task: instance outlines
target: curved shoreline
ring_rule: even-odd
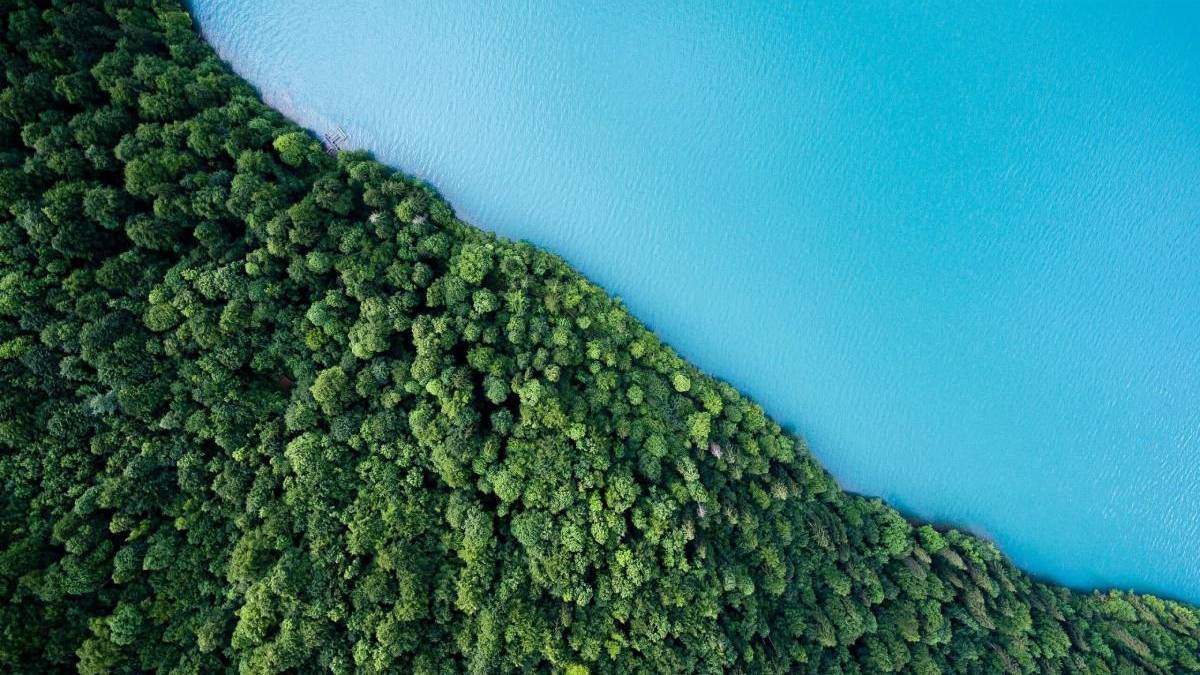
[[[294,108],[290,111],[271,106],[292,123],[324,141],[333,134],[348,146],[335,145],[336,149],[353,153],[363,153],[400,174],[422,182],[450,205],[450,200],[443,195],[440,186],[404,168],[376,159],[373,150],[367,147],[355,147],[354,137],[344,131],[340,123],[314,110],[302,116]],[[926,524],[943,533],[954,532],[961,533],[995,548],[1001,556],[1007,557],[1000,542],[982,528],[950,519],[931,519],[922,517],[898,507],[885,498],[843,487],[838,478],[826,469],[822,469],[838,490],[847,495],[864,500],[881,502],[900,513],[915,529]],[[1175,594],[1161,589],[1128,587],[1109,584],[1073,584],[1065,582],[1050,573],[1034,573],[1018,566],[1022,573],[1039,583],[1067,588],[1073,592],[1088,595],[1101,595],[1114,592],[1148,595],[1181,604],[1195,606],[1194,602],[1180,594]],[[529,239],[509,239],[502,233],[474,223],[468,217],[460,220],[466,227],[498,238],[524,244],[551,255],[573,270],[576,266],[564,256]],[[679,355],[674,346],[656,331],[626,308],[623,299],[581,273],[577,272],[616,302],[668,349]],[[810,454],[813,452],[803,434],[788,425],[773,419],[773,413],[767,412],[768,417]],[[729,380],[709,373],[680,354],[684,361],[704,377],[714,378],[725,383]],[[211,45],[210,38],[193,16],[198,34]],[[734,385],[739,395],[760,405],[749,393]],[[274,94],[292,102],[291,93],[282,88]],[[305,119],[314,116],[324,121],[311,127]],[[263,96],[256,85],[245,80],[258,95]],[[227,66],[236,73],[236,68],[222,57]],[[196,0],[184,0],[185,4],[192,4]]]
[[[604,39],[625,22],[611,13],[572,42],[525,35],[522,22],[495,16],[491,31],[474,30],[478,16],[435,1],[404,21],[402,35],[388,35],[395,16],[386,3],[369,3],[363,16],[328,28],[311,50],[292,50],[309,35],[309,4],[283,10],[271,2],[237,10],[236,26],[221,19],[231,9],[194,2],[231,61],[275,99],[290,91],[294,112],[319,131],[338,121],[383,161],[438,184],[468,219],[482,227],[554,250],[614,294],[688,358],[756,396],[780,420],[804,432],[824,464],[853,491],[877,495],[920,517],[961,523],[991,536],[1025,568],[1082,587],[1131,587],[1196,598],[1200,582],[1189,545],[1200,536],[1200,513],[1185,496],[1200,488],[1190,458],[1187,374],[1197,367],[1185,353],[1191,321],[1172,333],[1163,321],[1190,313],[1164,303],[1185,271],[1145,233],[1175,230],[1173,208],[1195,190],[1174,190],[1175,200],[1140,193],[1041,212],[1056,195],[1072,200],[1127,174],[1046,173],[1050,156],[1089,166],[1109,153],[1072,153],[1071,138],[1107,138],[1113,124],[1131,114],[1116,80],[1101,119],[1064,127],[1029,118],[1029,133],[1051,134],[1037,153],[1023,152],[1025,135],[988,138],[1023,194],[1002,197],[1014,185],[971,172],[976,163],[921,179],[939,148],[990,163],[994,154],[913,128],[929,150],[893,167],[906,140],[867,126],[849,137],[832,132],[806,156],[808,133],[786,133],[765,146],[756,130],[775,129],[785,112],[809,120],[804,91],[841,101],[830,124],[849,124],[872,92],[823,88],[804,74],[844,65],[850,78],[865,67],[852,50],[821,54],[780,97],[768,96],[773,80],[736,83],[728,67],[659,82],[658,91],[678,91],[679,105],[664,104],[648,85],[673,72],[676,46],[704,27],[669,28],[661,61],[630,72],[591,66],[590,50],[616,49]],[[710,14],[715,50],[780,73],[787,55],[820,39],[789,28],[797,17],[732,9]],[[720,39],[748,20],[755,32],[770,18],[773,50],[760,53]],[[950,138],[982,131],[931,100],[924,112],[945,117]],[[859,25],[852,16],[835,21],[798,12],[810,25],[835,32]],[[1128,217],[1164,216],[1123,226],[1098,208],[1119,206]],[[868,159],[885,172],[867,186],[853,166]],[[903,130],[914,119],[901,108],[877,121]],[[576,14],[559,12],[530,25],[576,25]],[[694,152],[680,154],[679,130],[694,123]],[[1192,176],[1190,165],[1172,158],[1157,173]],[[687,93],[707,82],[720,102],[694,101]],[[513,87],[497,90],[495,81],[516,66],[524,69]],[[1145,147],[1187,140],[1145,131]],[[922,23],[909,20],[900,35],[925,41]],[[1050,70],[1066,84],[1080,82],[1077,67]],[[1178,251],[1200,250],[1200,238],[1180,233]],[[908,53],[883,52],[880,65],[904,65]],[[814,165],[847,166],[849,173],[837,181]],[[1045,61],[1053,42],[1040,42],[1026,58]],[[999,111],[1023,107],[1023,96],[995,100]],[[576,92],[587,90],[602,107],[590,113]],[[1112,264],[1114,283],[1091,263],[1112,257]],[[1177,105],[1161,111],[1160,124],[1182,118]],[[456,35],[452,52],[436,49],[446,31]],[[938,177],[980,181],[951,190]],[[730,134],[742,140],[735,149],[711,139]],[[957,51],[936,62],[957,72]],[[688,110],[710,111],[714,120],[691,120]],[[975,119],[1026,119],[981,111]],[[1123,33],[1114,49],[1141,38]],[[1041,99],[1074,109],[1062,96]],[[524,57],[503,48],[524,43]],[[718,169],[710,178],[692,162]]]

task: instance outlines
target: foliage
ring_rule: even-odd
[[[0,0],[4,83],[0,104],[0,670],[108,672],[634,672],[1179,672],[1200,670],[1200,615],[1182,604],[1121,592],[1081,594],[1031,580],[985,542],[957,532],[914,527],[881,502],[843,493],[803,447],[736,391],[685,363],[601,291],[550,254],[469,228],[430,188],[356,153],[324,154],[313,138],[268,108],[211,53],[175,0],[115,0],[63,3]]]

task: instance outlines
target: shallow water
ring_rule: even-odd
[[[848,489],[881,496],[915,516],[959,524],[992,537],[1021,567],[1071,585],[1130,587],[1200,601],[1200,4],[1066,3],[869,3],[664,2],[548,3],[357,0],[332,6],[315,0],[196,0],[191,4],[206,38],[274,105],[314,130],[344,127],[353,145],[433,182],[473,224],[554,250],[627,303],[634,313],[696,365],[737,385],[809,440],[814,452]]]

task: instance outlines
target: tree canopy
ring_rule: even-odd
[[[1183,604],[1121,591],[1080,593],[1029,578],[978,537],[911,523],[880,501],[846,493],[758,405],[685,362],[602,291],[553,255],[464,225],[432,188],[352,151],[329,156],[314,138],[269,108],[212,53],[176,0],[0,1],[3,75],[0,108],[0,668],[7,672],[472,672],[1170,673],[1200,671],[1200,614]]]

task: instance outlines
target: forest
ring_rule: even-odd
[[[328,153],[316,138],[265,105],[201,40],[185,7],[174,0],[0,1],[0,390],[0,672],[667,673],[1176,673],[1200,671],[1200,612],[1177,602],[1121,591],[1078,592],[1030,578],[986,541],[957,531],[911,523],[883,502],[843,492],[798,440],[737,391],[686,363],[609,296],[549,252],[495,237],[464,223],[433,189],[358,152]]]

